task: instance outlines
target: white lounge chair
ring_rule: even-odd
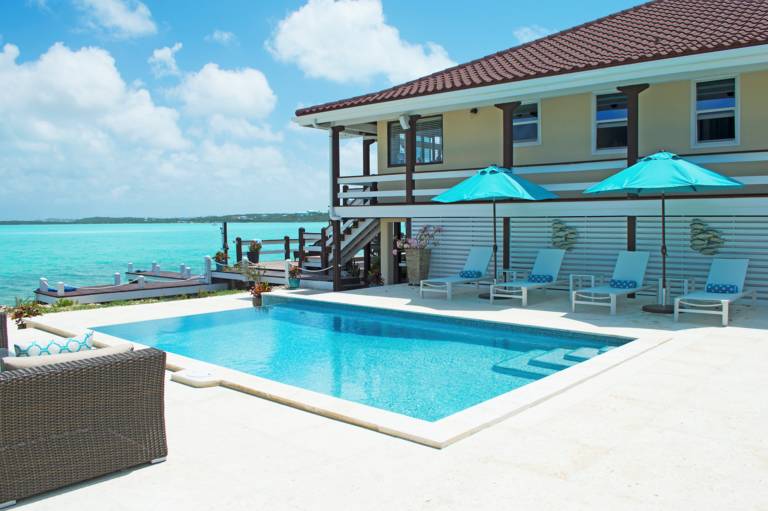
[[[493,284],[490,289],[490,300],[492,304],[495,297],[505,297],[521,299],[523,308],[528,305],[528,292],[534,289],[545,288],[557,282],[565,251],[561,249],[541,249],[538,253],[532,269],[526,278],[522,278],[524,272],[506,271],[512,274],[512,281]]]
[[[756,290],[746,291],[744,289],[749,259],[723,259],[715,258],[712,262],[704,291],[695,291],[674,299],[674,320],[678,321],[680,313],[691,313],[717,315],[722,316],[722,326],[728,326],[730,305],[738,299],[751,295],[753,306],[756,300]]]
[[[616,314],[617,297],[635,293],[643,289],[646,269],[649,258],[649,253],[644,251],[620,251],[618,257],[611,280],[607,285],[579,289],[571,291],[571,308],[574,313],[577,304],[597,305],[609,307],[612,315]]]
[[[475,284],[479,287],[480,282],[484,280],[488,280],[487,270],[493,254],[492,247],[471,247],[465,264],[461,273],[468,272],[477,272],[479,276],[470,278],[459,275],[440,278],[426,279],[420,281],[420,296],[423,298],[425,292],[441,293],[445,293],[448,300],[452,299],[454,285],[463,284]]]

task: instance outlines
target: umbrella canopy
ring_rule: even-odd
[[[670,192],[702,191],[712,189],[742,187],[742,183],[697,165],[681,158],[677,155],[669,152],[659,152],[643,158],[635,164],[616,174],[588,188],[584,193],[595,193],[622,192],[639,194],[645,192],[665,193]]]
[[[494,165],[492,165],[484,169],[479,170],[476,174],[466,179],[432,199],[437,202],[450,203],[466,201],[489,200],[493,201],[493,241],[494,279],[497,275],[496,209],[496,200],[513,199],[521,199],[533,201],[558,198],[555,194],[514,174],[512,170]]]
[[[515,199],[534,200],[555,199],[556,195],[542,187],[515,175],[511,170],[495,165],[491,165],[461,182],[431,200],[438,202],[451,203],[465,201]]]
[[[667,289],[666,268],[666,227],[665,192],[684,192],[728,188],[737,188],[744,185],[740,182],[689,162],[670,152],[659,152],[643,158],[635,164],[588,188],[584,193],[600,193],[621,192],[639,194],[645,192],[655,192],[661,195],[661,211],[662,243],[661,247],[662,265],[662,304],[655,306],[648,306],[643,309],[655,312],[671,312],[666,302]]]

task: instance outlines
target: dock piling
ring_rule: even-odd
[[[57,296],[64,296],[65,294],[65,283],[61,281],[60,280],[57,284]]]
[[[128,273],[130,273],[134,272],[134,264],[131,262],[129,262],[128,265]]]
[[[145,286],[145,277],[142,275],[140,275],[137,280],[138,284],[138,288],[143,289]]]
[[[114,275],[114,285],[118,286],[119,285],[121,284],[121,276],[120,272],[115,272]]]
[[[211,283],[212,260],[210,256],[205,256],[204,261],[204,276],[205,274],[206,283]]]
[[[39,280],[39,290],[45,292],[47,292],[49,288],[49,284],[47,279],[43,277],[42,276]]]

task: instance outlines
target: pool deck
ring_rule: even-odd
[[[520,309],[505,301],[492,306],[466,291],[450,302],[438,298],[418,299],[418,291],[403,285],[341,293],[294,292],[318,299],[635,337],[663,338],[665,342],[440,451],[221,387],[197,389],[169,381],[167,388],[168,462],[117,474],[19,503],[19,509],[94,510],[183,509],[191,510],[312,509],[497,509],[508,506],[536,509],[765,509],[768,501],[768,370],[768,321],[764,308],[736,310],[732,327],[717,327],[717,318],[695,316],[677,324],[669,317],[640,313],[641,300],[622,303],[615,318],[602,308],[570,314],[564,294],[552,293],[549,301],[534,298],[529,309]],[[76,330],[91,325],[134,321],[251,306],[245,294],[47,315],[38,320],[49,327]]]

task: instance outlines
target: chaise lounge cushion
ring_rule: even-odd
[[[542,275],[532,274],[528,277],[528,281],[534,283],[549,283],[553,282],[553,278],[552,275]]]
[[[706,292],[710,293],[727,294],[734,294],[738,293],[738,286],[734,284],[726,284],[708,283],[706,286]]]
[[[2,366],[4,371],[32,368],[66,362],[76,361],[129,352],[133,350],[133,346],[129,344],[122,344],[120,345],[103,348],[81,351],[73,353],[64,353],[41,357],[6,357],[2,359]]]
[[[31,357],[56,355],[66,353],[73,353],[86,350],[91,350],[93,347],[93,332],[89,331],[82,335],[65,339],[53,339],[46,341],[32,341],[25,343],[16,343],[14,347],[16,357]]]
[[[608,282],[610,287],[616,289],[633,289],[637,288],[637,282],[633,280],[612,279]]]
[[[459,276],[466,279],[479,278],[483,275],[481,271],[473,270],[464,270],[459,273]]]

